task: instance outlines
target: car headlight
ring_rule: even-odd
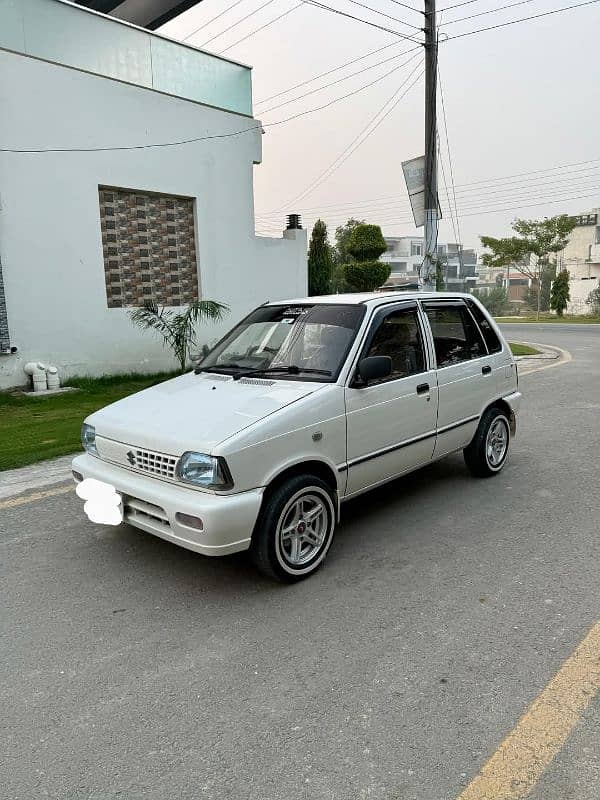
[[[196,452],[188,451],[183,454],[179,460],[177,467],[177,476],[180,480],[209,489],[224,490],[232,488],[233,481],[225,460],[221,457],[216,457]]]
[[[86,423],[83,423],[81,433],[81,441],[84,448],[87,452],[93,455],[99,455],[96,446],[96,436],[95,427]]]

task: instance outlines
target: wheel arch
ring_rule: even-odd
[[[324,481],[330,488],[332,492],[338,520],[340,512],[340,501],[338,479],[336,472],[331,465],[324,461],[315,458],[302,461],[286,466],[270,478],[264,491],[261,506],[261,510],[273,492],[286,481],[293,477],[301,475],[314,475]]]
[[[506,416],[509,422],[511,437],[514,437],[516,430],[516,416],[514,411],[508,402],[502,398],[499,398],[488,404],[488,406],[484,409],[483,413],[492,408],[499,408]]]

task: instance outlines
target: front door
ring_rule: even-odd
[[[429,365],[421,323],[416,303],[410,301],[383,307],[376,313],[360,357],[373,356],[389,356],[392,361],[392,372],[390,376],[366,386],[359,386],[354,375],[345,391],[347,422],[348,496],[357,493],[429,462],[432,457],[435,439],[438,396],[435,372]]]

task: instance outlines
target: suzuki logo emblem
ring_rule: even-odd
[[[127,457],[126,455],[128,461],[131,465],[135,465],[136,463],[136,457],[134,452],[130,450],[129,452],[128,450]]]

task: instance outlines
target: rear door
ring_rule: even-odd
[[[425,343],[423,327],[416,302],[407,302],[383,306],[375,315],[345,392],[347,421],[347,447],[348,471],[347,496],[356,493],[429,462],[433,453],[438,399],[435,372],[430,363]],[[383,380],[361,387],[355,379],[357,362],[364,356],[387,355],[392,359],[392,374]]]
[[[439,396],[438,427],[434,458],[465,447],[471,440],[476,430],[481,413],[496,396],[496,378],[484,339],[471,313],[462,299],[451,300],[425,301],[421,303],[431,327],[437,367],[437,379]]]

